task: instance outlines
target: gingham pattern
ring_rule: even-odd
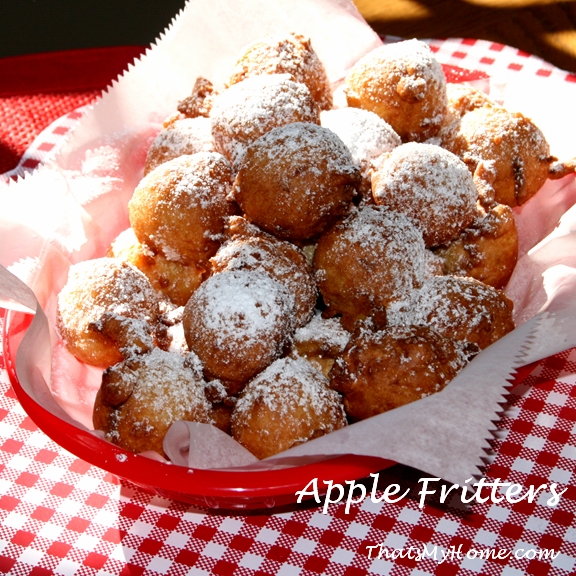
[[[25,152],[15,168],[0,175],[0,184],[6,184],[17,179],[32,171],[42,164],[46,162],[57,152],[58,148],[67,138],[71,130],[82,116],[86,113],[90,106],[86,105],[71,111],[62,116],[52,123],[37,136]],[[96,96],[96,91],[93,96],[87,95],[85,99],[87,101]]]
[[[518,73],[546,77],[553,77],[570,82],[576,82],[576,74],[558,69],[540,58],[517,49],[501,44],[472,39],[433,39],[427,41],[439,61],[443,63],[461,67],[472,70],[478,70],[495,77],[505,77],[510,74]],[[386,37],[384,41],[394,41],[398,38]]]
[[[467,513],[455,498],[447,506],[431,500],[421,510],[418,505],[419,472],[398,465],[381,473],[380,487],[393,483],[412,489],[411,496],[396,504],[374,503],[368,498],[345,513],[345,504],[330,505],[325,516],[317,505],[251,515],[227,515],[193,509],[184,504],[151,496],[72,456],[47,438],[21,409],[10,388],[0,355],[0,571],[12,574],[114,575],[142,574],[341,575],[380,574],[401,575],[567,575],[576,573],[576,529],[573,522],[576,509],[576,349],[538,362],[519,383],[499,425],[501,429],[485,478],[498,479],[527,486],[557,482],[559,490],[567,489],[556,507],[548,507],[544,497],[535,502],[475,504]],[[546,68],[572,82],[574,77],[506,46],[496,52],[494,63],[486,63],[492,53],[488,42],[431,41],[439,59],[446,64],[490,72],[492,66],[516,71],[517,58],[531,74]],[[389,560],[369,558],[370,547],[381,543],[391,550],[438,546],[438,551],[461,551],[442,563],[430,558]],[[547,548],[560,552],[555,560],[517,559],[512,555],[504,561],[469,559],[464,554],[471,550],[535,550]]]

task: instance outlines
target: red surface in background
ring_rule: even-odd
[[[13,169],[36,136],[51,123],[64,114],[91,102],[138,57],[144,52],[145,48],[136,46],[122,46],[65,51],[30,55],[0,59],[0,173]]]

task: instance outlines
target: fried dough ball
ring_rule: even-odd
[[[206,118],[182,118],[178,115],[173,115],[164,122],[162,129],[152,143],[148,151],[144,171],[144,176],[161,164],[165,162],[183,155],[188,155],[200,152],[211,152],[215,150],[211,132],[211,121]]]
[[[229,394],[233,395],[240,391],[246,382],[276,359],[291,342],[294,328],[294,298],[283,285],[261,271],[247,270],[227,270],[210,277],[194,292],[184,310],[183,323],[186,340],[190,350],[196,353],[202,362],[206,379],[221,379]]]
[[[447,246],[438,248],[434,253],[444,260],[444,273],[448,275],[470,277],[496,288],[504,288],[512,275],[518,259],[518,234],[512,209],[502,204],[496,204],[486,211],[481,210],[471,226],[467,228]]]
[[[401,139],[388,123],[372,112],[356,108],[341,108],[321,112],[320,119],[322,126],[331,130],[341,139],[350,152],[354,161],[361,170],[362,178],[361,194],[364,202],[372,202],[371,189],[371,177],[374,161],[383,154],[390,152],[401,144]]]
[[[294,337],[294,342],[292,354],[306,359],[327,377],[336,358],[343,352],[350,339],[352,334],[343,328],[338,317],[325,318],[317,311],[309,323],[296,330]]]
[[[428,328],[413,326],[409,327],[393,327],[381,331],[359,330],[350,341],[342,356],[337,359],[330,373],[330,386],[343,395],[343,402],[348,416],[354,420],[362,420],[420,399],[442,390],[467,363],[467,358],[458,342],[442,336]]]
[[[167,351],[171,345],[171,336],[166,325],[162,321],[152,324],[140,318],[132,318],[116,314],[112,312],[106,312],[96,321],[90,322],[88,326],[89,330],[98,333],[116,344],[123,359],[135,354],[143,354],[151,351],[155,346]]]
[[[274,128],[296,122],[306,122],[319,124],[319,110],[305,85],[294,81],[287,74],[277,74],[251,77],[225,90],[215,101],[211,113],[212,133],[217,150],[228,158],[234,166],[238,166],[250,144]]]
[[[208,79],[202,77],[198,77],[195,82],[191,95],[178,103],[177,110],[187,118],[209,117],[213,104],[215,98],[218,94],[213,85]]]
[[[216,254],[211,260],[212,273],[217,273],[227,270],[258,270],[263,271],[285,286],[288,291],[294,296],[295,304],[295,327],[301,326],[309,321],[312,316],[317,300],[317,290],[311,267],[302,251],[297,247],[289,242],[280,240],[262,231],[239,216],[232,216],[227,223],[227,235],[229,239],[222,245]]]
[[[233,412],[231,421],[232,435],[241,444],[261,460],[346,426],[346,417],[339,395],[328,387],[328,379],[306,361],[287,357],[277,360],[248,384],[240,396]]]
[[[501,291],[474,279],[449,276],[438,276],[427,280],[422,287],[414,292],[411,299],[405,304],[389,309],[388,320],[391,325],[409,326],[414,325],[426,326],[446,337],[477,345],[480,349],[484,349],[514,329],[513,314],[513,302]]]
[[[439,131],[447,111],[446,81],[441,66],[434,57],[429,47],[423,42],[414,39],[379,47],[366,55],[355,64],[345,80],[347,101],[349,106],[372,111],[389,123],[404,141],[423,141],[433,136]]]
[[[178,420],[212,423],[212,409],[204,394],[204,382],[201,375],[192,365],[187,358],[155,348],[147,354],[136,357],[132,357],[105,370],[103,374],[101,387],[96,397],[93,414],[94,429],[104,431],[107,440],[127,450],[137,453],[152,450],[166,457],[163,448],[163,439],[171,425]]]
[[[447,93],[449,115],[461,117],[465,114],[475,109],[483,107],[489,107],[496,106],[496,103],[485,93],[471,85],[463,83],[447,83],[446,87]]]
[[[142,321],[143,324],[153,326],[157,323],[160,312],[159,297],[144,274],[129,264],[120,260],[111,258],[99,258],[78,263],[70,267],[67,283],[58,295],[57,326],[68,351],[81,361],[94,366],[107,367],[123,359],[119,343],[96,330],[97,324],[106,313]]]
[[[550,148],[543,134],[531,120],[517,112],[509,112],[503,108],[494,106],[478,108],[467,113],[461,119],[455,137],[445,146],[466,162],[473,175],[479,165],[483,163],[486,174],[487,183],[493,188],[495,202],[513,207],[523,205],[539,190],[548,177],[550,167],[555,159],[550,153]]]
[[[179,157],[162,164],[142,179],[128,204],[130,223],[139,242],[149,247],[154,253],[163,255],[166,259],[186,265],[191,264],[204,265],[217,250],[223,238],[222,233],[225,219],[234,213],[234,205],[227,200],[231,184],[231,168],[227,160],[217,153],[203,152]]]
[[[372,179],[372,191],[376,204],[385,206],[392,210],[405,214],[420,226],[427,247],[446,244],[471,223],[476,215],[477,190],[467,166],[454,154],[435,145],[411,142],[401,145],[392,151]]]
[[[323,65],[312,47],[310,39],[299,34],[291,33],[285,37],[268,37],[257,41],[247,46],[235,65],[227,84],[231,86],[255,75],[272,74],[289,74],[295,81],[306,85],[320,109],[325,110],[332,108],[332,95],[329,81]]]
[[[421,232],[406,216],[375,206],[364,206],[334,226],[319,239],[314,255],[314,265],[318,287],[327,307],[326,315],[342,314],[342,325],[352,331],[357,320],[383,314],[390,303],[407,297],[413,289],[421,286],[425,276],[427,255]]]
[[[347,212],[361,179],[360,172],[345,145],[332,131],[314,124],[294,123],[274,129],[254,142],[248,149],[241,165],[234,184],[234,196],[248,220],[270,233],[282,239],[297,242],[315,238]]]
[[[178,262],[170,261],[160,254],[155,254],[147,247],[139,243],[132,228],[128,228],[115,239],[108,250],[107,256],[121,259],[133,265],[146,275],[154,288],[166,296],[177,306],[184,306],[193,292],[198,288],[207,273],[207,267],[192,264],[184,265]]]
[[[489,107],[497,105],[490,97],[480,90],[470,85],[463,83],[447,83],[446,87],[448,102],[447,112],[444,118],[443,124],[438,134],[429,143],[433,141],[446,148],[450,148],[450,144],[457,132],[461,118],[467,113],[475,109],[483,107]]]

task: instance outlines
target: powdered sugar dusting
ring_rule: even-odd
[[[425,274],[426,278],[427,278],[444,274],[445,260],[430,250],[426,250],[425,254],[426,258]]]
[[[168,327],[168,335],[170,339],[170,344],[169,351],[183,355],[189,352],[188,346],[186,341],[183,327],[182,322],[178,322],[173,325]]]
[[[196,371],[187,366],[186,360],[183,356],[155,348],[149,353],[111,367],[108,372],[116,372],[120,381],[129,383],[132,391],[126,402],[117,407],[110,420],[107,434],[110,440],[117,443],[123,440],[118,430],[124,419],[128,419],[137,435],[160,433],[177,420],[188,419],[204,422],[211,422],[211,406],[204,393],[205,382],[199,377]],[[115,377],[105,379],[103,386],[114,386]],[[131,422],[139,412],[136,421]]]
[[[504,141],[512,147],[511,153],[516,156],[520,156],[532,150],[539,151],[543,149],[548,151],[548,145],[542,132],[533,125],[530,127],[531,122],[520,113],[510,113],[505,109],[494,106],[489,108],[478,108],[465,115],[461,122],[460,132],[467,137],[468,148],[467,153],[477,161],[484,158],[491,150],[490,143]]]
[[[388,123],[372,112],[357,108],[342,108],[335,110],[322,111],[320,117],[322,126],[331,130],[338,135],[350,152],[354,161],[365,171],[369,170],[371,160],[376,158],[385,152],[389,152],[401,144],[401,139]]]
[[[288,291],[294,296],[295,304],[296,324],[300,325],[308,321],[312,314],[316,302],[317,292],[311,270],[304,255],[296,246],[264,233],[253,236],[241,236],[225,242],[211,261],[213,268],[218,271],[227,270],[259,270],[267,274],[285,286]]]
[[[407,143],[393,150],[383,163],[373,179],[373,195],[376,202],[403,213],[419,223],[428,246],[447,243],[472,221],[476,212],[477,190],[466,164],[455,155],[435,145],[419,143]]]
[[[348,149],[342,141],[333,131],[314,124],[304,123],[293,123],[273,130],[255,142],[251,147],[257,155],[259,150],[265,153],[270,163],[278,165],[285,161],[288,157],[291,163],[300,166],[307,166],[312,173],[316,169],[320,175],[319,160],[325,161],[324,171],[333,174],[355,174],[357,170],[353,159]]]
[[[477,341],[483,331],[501,331],[504,327],[504,333],[513,328],[511,317],[512,309],[511,302],[497,290],[474,279],[448,276],[437,276],[427,280],[421,288],[413,293],[412,297],[405,302],[397,303],[388,309],[388,321],[390,325],[403,326],[417,325],[429,327],[446,336],[464,340]]]
[[[550,167],[555,158],[550,155],[550,148],[541,130],[528,118],[518,112],[512,112],[497,106],[476,108],[464,115],[455,129],[449,135],[444,145],[463,159],[479,181],[486,180],[487,188],[492,188],[491,194],[496,201],[512,207],[524,204],[539,190],[549,176]]]
[[[355,323],[359,320],[372,317],[379,325],[382,321],[385,308],[393,301],[406,298],[411,291],[422,284],[426,274],[426,251],[420,230],[404,215],[379,206],[367,205],[354,211],[344,220],[336,225],[320,238],[314,256],[314,264],[318,286],[328,310],[327,315],[342,314],[342,324],[348,330],[353,331]]]
[[[226,162],[219,153],[200,153],[193,156],[195,163],[185,167],[179,172],[177,181],[172,189],[172,198],[167,200],[168,205],[172,201],[176,203],[185,198],[184,204],[196,204],[204,209],[209,210],[210,206],[215,203],[221,201],[227,189],[226,182],[222,182],[215,179],[213,173],[213,165]],[[201,169],[204,162],[207,169]]]
[[[381,331],[361,330],[357,332],[345,354],[335,362],[338,362],[330,384],[344,394],[344,403],[354,418],[362,419],[440,391],[469,361],[464,343],[443,336],[424,326],[407,325],[403,326],[390,326]],[[373,395],[374,390],[378,390],[379,395]]]
[[[254,76],[233,85],[216,98],[211,114],[212,132],[218,150],[228,157],[234,165],[239,165],[248,145],[273,128],[295,122],[304,122],[319,123],[319,111],[305,84],[294,82],[288,74]]]
[[[447,109],[446,81],[440,64],[435,58],[427,44],[415,39],[382,46],[367,54],[356,63],[346,78],[346,92],[348,104],[373,111],[389,122],[404,141],[421,141],[435,135],[442,125]]]
[[[417,294],[418,305],[410,307],[407,317],[411,324],[426,324],[432,311],[434,311],[433,327],[444,329],[449,326],[453,319],[464,316],[469,314],[469,306],[473,305],[479,314],[472,321],[472,327],[478,324],[480,317],[489,313],[482,300],[478,298],[478,284],[469,284],[455,281],[449,277],[442,277],[440,280],[433,279],[425,283]],[[454,300],[447,298],[447,292],[455,291],[463,297],[464,301],[468,306],[460,307]]]
[[[334,250],[342,254],[347,253],[351,246],[359,249],[366,253],[375,253],[386,264],[379,270],[374,270],[374,291],[385,290],[395,299],[409,294],[414,287],[420,286],[425,276],[426,266],[426,257],[425,246],[420,232],[412,222],[403,214],[371,206],[367,206],[355,212],[340,225],[345,232],[335,241]]]
[[[224,218],[234,210],[227,199],[231,183],[231,167],[223,155],[213,152],[200,152],[195,154],[182,156],[164,163],[144,177],[137,187],[128,205],[131,224],[140,242],[163,254],[168,259],[186,264],[200,262],[214,254],[223,238]]]
[[[205,397],[204,390],[205,383],[198,377],[198,371],[187,366],[185,357],[155,348],[152,352],[139,358],[138,372],[138,383],[134,390],[133,396],[136,401],[146,401],[148,406],[158,413],[163,414],[166,419],[173,421],[178,418],[184,408],[200,406],[208,415],[210,411],[210,407]],[[158,389],[159,394],[150,393]],[[159,389],[159,383],[165,384]],[[164,385],[170,382],[169,386]]]
[[[310,322],[297,330],[294,336],[294,342],[296,345],[311,342],[318,343],[322,349],[335,350],[342,352],[348,343],[351,337],[351,333],[344,329],[337,317],[324,319],[320,311],[316,311]]]
[[[203,117],[181,118],[169,123],[158,135],[152,143],[149,149],[146,162],[145,173],[149,172],[162,163],[186,154],[193,154],[199,152],[209,152],[214,151],[214,143],[212,137],[210,119]]]
[[[365,67],[369,75],[376,79],[381,72],[382,63],[386,62],[391,74],[395,73],[403,78],[404,83],[410,87],[412,92],[423,96],[429,84],[440,86],[445,86],[445,78],[440,65],[427,44],[417,39],[412,39],[405,41],[384,45],[371,52],[358,61],[357,66]]]
[[[247,348],[253,343],[266,339],[270,333],[278,332],[279,326],[284,331],[287,326],[287,319],[293,317],[294,299],[287,289],[268,275],[258,271],[240,270],[231,270],[216,274],[204,282],[192,296],[187,306],[193,315],[199,319],[198,329],[209,331],[214,339],[214,346],[220,348],[230,348],[232,353]]]
[[[338,394],[329,388],[329,381],[308,362],[300,358],[285,357],[274,362],[265,370],[249,383],[236,403],[234,418],[241,421],[247,417],[248,413],[257,402],[262,402],[273,412],[281,416],[289,415],[293,406],[298,406],[311,414],[318,415],[326,411],[327,405],[338,406],[340,402]],[[340,418],[336,421],[340,428],[345,421],[343,408],[340,408]],[[333,422],[326,432],[336,429]]]
[[[270,36],[255,42],[245,48],[244,52],[231,73],[229,84],[237,83],[252,75],[288,73],[295,81],[305,84],[311,92],[312,96],[318,103],[321,109],[329,109],[332,105],[332,97],[329,82],[323,65],[312,47],[310,39],[298,34],[291,33],[285,37]]]
[[[58,310],[61,326],[77,334],[84,332],[90,322],[98,322],[105,313],[111,313],[118,316],[156,320],[149,317],[152,311],[158,312],[158,297],[145,275],[131,265],[115,258],[101,258],[85,261],[71,266],[66,284],[58,296]]]

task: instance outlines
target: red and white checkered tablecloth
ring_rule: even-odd
[[[500,431],[484,475],[489,482],[497,479],[527,487],[556,483],[559,491],[565,490],[556,506],[547,506],[548,493],[531,501],[493,503],[492,499],[465,508],[457,496],[444,505],[432,496],[421,509],[418,493],[423,472],[398,465],[381,472],[379,488],[395,483],[412,492],[397,503],[373,503],[369,497],[346,511],[344,503],[329,505],[326,515],[315,503],[245,515],[195,509],[189,505],[153,496],[73,456],[47,438],[23,411],[12,392],[0,354],[0,572],[18,575],[130,575],[139,574],[342,575],[384,574],[389,575],[576,575],[576,348],[546,359],[522,371],[499,425]],[[537,58],[508,47],[472,40],[429,41],[441,63],[491,73],[495,70],[557,77],[576,83],[576,75],[560,71]],[[43,162],[58,144],[58,127],[74,121],[80,111],[47,128],[24,157],[18,170],[24,170],[27,158]],[[490,552],[489,560],[477,557]],[[419,558],[424,549],[431,555]],[[554,558],[544,555],[552,549]]]

